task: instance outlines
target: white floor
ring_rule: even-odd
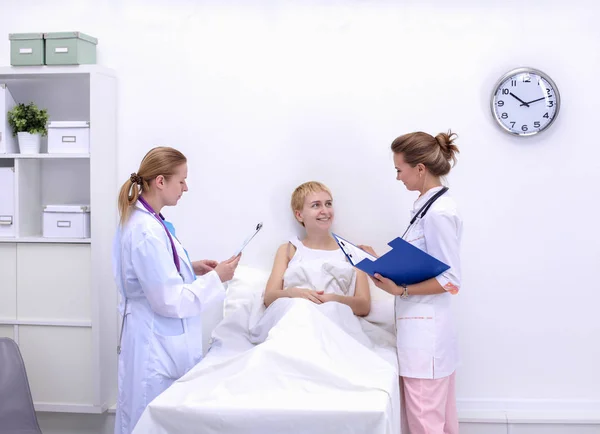
[[[113,434],[114,420],[114,414],[94,415],[51,413],[38,413],[38,418],[43,434]],[[513,424],[475,423],[461,423],[460,434],[600,434],[600,424],[592,425],[575,424],[571,425],[559,424]]]

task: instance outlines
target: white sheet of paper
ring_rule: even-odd
[[[361,262],[365,258],[370,260],[374,262],[377,258],[363,250],[346,240],[334,234],[332,235],[337,239],[341,249],[348,255],[352,264],[355,265]]]

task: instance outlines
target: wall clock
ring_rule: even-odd
[[[548,75],[536,69],[524,67],[512,70],[501,77],[495,85],[491,98],[491,109],[493,117],[504,131],[517,136],[531,136],[546,130],[555,120],[560,110],[560,96],[557,86]]]

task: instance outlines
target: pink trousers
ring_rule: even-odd
[[[400,389],[402,401],[402,408],[403,428],[407,427],[410,434],[459,434],[459,426],[456,407],[455,386],[455,372],[449,376],[439,379],[422,379],[401,377],[400,384]],[[407,433],[403,429],[403,434]]]

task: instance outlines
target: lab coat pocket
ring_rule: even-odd
[[[435,343],[435,308],[432,304],[413,302],[396,298],[397,347],[402,349],[419,350],[433,355]]]
[[[179,327],[165,327],[165,324],[159,325],[155,323],[151,348],[151,359],[154,366],[153,372],[159,376],[173,379],[177,379],[184,375],[190,367],[187,334],[183,332],[183,327],[180,319],[168,319],[166,318],[162,320],[173,321],[179,323]],[[180,334],[171,334],[174,330],[167,330],[172,328],[180,330]]]

